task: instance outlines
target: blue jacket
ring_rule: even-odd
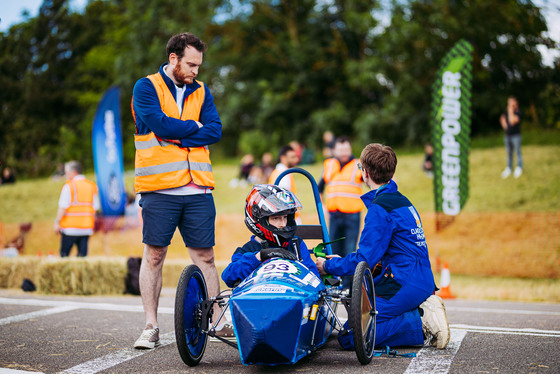
[[[151,132],[163,139],[180,140],[183,147],[199,147],[217,143],[222,137],[222,124],[208,88],[205,84],[205,98],[202,107],[199,121],[204,125],[200,129],[194,120],[184,121],[169,117],[162,111],[156,91],[150,80],[144,76],[136,82],[133,92],[133,108],[136,119],[136,134],[143,135]],[[163,78],[174,98],[176,98],[176,90],[174,82],[162,71],[166,63],[159,68],[159,73]],[[192,84],[186,85],[184,100],[197,89],[201,87],[199,82],[195,80]]]
[[[349,275],[353,274],[358,263],[365,260],[372,269],[381,260],[383,267],[383,272],[373,281],[376,285],[376,293],[382,297],[385,292],[390,297],[410,282],[410,285],[423,290],[429,295],[435,290],[435,286],[422,224],[418,213],[409,200],[398,191],[398,187],[393,180],[388,184],[364,194],[361,198],[368,210],[361,235],[357,252],[350,254],[343,258],[333,258],[325,262],[324,267],[326,272],[336,275]],[[383,287],[378,287],[382,283]]]
[[[222,273],[221,277],[228,287],[234,287],[252,273],[261,263],[256,257],[255,254],[261,250],[262,246],[255,238],[254,234],[250,239],[251,240],[241,247],[237,248],[232,257],[231,262]],[[304,265],[320,278],[318,270],[315,264],[311,258],[307,247],[303,240],[298,237],[294,237],[298,240],[298,244],[302,259],[301,263]]]

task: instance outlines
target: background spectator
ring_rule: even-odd
[[[230,187],[234,188],[238,186],[245,187],[249,183],[253,183],[249,179],[254,167],[255,167],[254,162],[254,156],[251,154],[247,154],[242,157],[240,165],[239,177],[235,178],[230,181]]]
[[[268,184],[274,184],[278,176],[284,171],[290,168],[296,167],[299,162],[299,159],[294,150],[291,146],[287,145],[281,147],[279,153],[278,162],[275,168],[272,172],[269,178]],[[278,185],[290,191],[296,195],[297,193],[294,176],[293,172],[292,174],[287,175],[281,179]],[[296,223],[301,225],[301,219],[298,212],[296,212]]]
[[[425,158],[423,164],[423,169],[427,177],[433,177],[433,152],[434,154],[433,146],[429,143],[428,142],[425,146]]]
[[[294,140],[288,144],[294,151],[298,159],[298,164],[301,163],[302,150],[302,146],[301,145],[298,141]]]
[[[329,213],[329,234],[333,240],[342,238],[346,239],[335,242],[331,246],[334,254],[344,257],[356,250],[360,230],[361,210],[365,207],[360,197],[362,193],[362,175],[358,166],[358,160],[353,157],[350,140],[343,136],[336,139],[333,153],[334,157],[325,160],[323,174],[318,187]],[[350,288],[352,280],[351,275],[342,277],[344,288]]]
[[[517,99],[513,96],[509,96],[508,98],[506,111],[500,116],[500,123],[505,133],[504,138],[504,142],[507,154],[507,165],[501,175],[505,179],[511,174],[513,167],[513,153],[516,152],[517,161],[517,165],[514,171],[514,177],[517,178],[522,175],[523,163],[521,148],[521,124],[522,116]]]
[[[63,179],[65,175],[64,168],[64,163],[58,163],[56,170],[55,170],[51,176],[52,179],[54,180],[58,180]]]
[[[82,172],[82,165],[77,161],[71,161],[65,164],[65,170],[67,181],[63,187],[59,199],[57,216],[54,225],[54,231],[61,234],[60,257],[67,257],[75,244],[78,249],[78,256],[83,257],[87,256],[88,248],[88,241],[93,232],[95,221],[95,212],[100,209],[100,204],[96,184],[86,179]]]
[[[16,180],[15,174],[11,168],[7,167],[6,166],[3,170],[2,176],[1,179],[1,184],[13,184],[17,181]]]
[[[267,152],[262,155],[260,168],[262,172],[262,176],[260,182],[261,183],[267,183],[271,174],[273,171],[275,167],[272,154],[269,152]]]
[[[333,157],[333,150],[335,142],[335,138],[333,133],[330,131],[325,131],[323,135],[323,141],[324,145],[323,152],[323,156],[325,159]]]
[[[307,165],[315,163],[315,156],[313,150],[307,147],[306,143],[300,143],[301,151],[301,153],[299,165]]]

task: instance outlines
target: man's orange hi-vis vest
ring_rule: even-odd
[[[137,193],[154,191],[184,186],[191,182],[202,187],[214,188],[215,184],[208,147],[190,147],[184,148],[171,141],[158,138],[154,132],[143,135],[135,134],[135,189]],[[185,121],[190,120],[199,121],[201,110],[205,96],[204,84],[199,82],[201,87],[186,97],[181,116],[174,98],[161,75],[157,73],[148,76],[156,90],[162,110],[167,116]]]
[[[292,174],[288,174],[287,176],[283,177],[281,181],[285,181],[285,178],[289,178],[289,182],[290,186],[289,190],[295,195],[297,195],[297,191],[293,172]],[[282,172],[275,168],[270,175],[268,183],[270,184],[274,184],[277,178],[281,173]],[[300,218],[300,212],[296,210],[295,217],[296,220]],[[279,185],[281,184],[280,182]]]
[[[94,227],[95,211],[93,207],[93,199],[95,194],[97,194],[97,187],[94,183],[85,179],[80,179],[76,180],[70,179],[66,183],[70,189],[71,197],[71,202],[59,224],[62,229],[72,228],[83,229],[93,229]]]
[[[282,181],[286,180],[284,178],[289,178],[290,189],[289,187],[289,189],[292,193],[297,194],[297,191],[295,183],[294,174],[289,174],[283,178],[282,179]],[[268,183],[270,184],[274,184],[277,178],[281,173],[278,169],[274,169],[270,174]]]
[[[341,169],[339,160],[335,158],[330,158],[324,161],[324,171],[323,178],[326,185],[325,190],[325,194],[327,209],[332,212],[337,211],[344,213],[358,213],[365,207],[360,197],[362,194],[361,186],[362,182],[361,173],[358,169],[356,159],[351,160]]]

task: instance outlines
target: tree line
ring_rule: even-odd
[[[0,34],[0,161],[15,168],[20,175],[31,177],[50,174],[58,163],[74,158],[92,168],[91,127],[97,104],[104,91],[112,85],[120,86],[125,166],[132,167],[134,158],[134,125],[130,111],[132,89],[137,79],[155,72],[166,59],[165,45],[171,35],[186,31],[196,34],[209,45],[199,77],[211,90],[223,123],[223,140],[212,148],[226,157],[250,152],[258,156],[292,140],[296,140],[319,150],[325,130],[348,136],[361,145],[376,141],[398,146],[420,145],[430,139],[429,121],[431,86],[441,59],[459,39],[467,39],[474,45],[472,136],[500,132],[498,120],[509,94],[517,96],[525,116],[525,125],[541,129],[558,129],[560,125],[560,59],[551,66],[544,66],[537,45],[555,48],[557,43],[547,36],[547,26],[540,9],[528,0],[208,0],[90,0],[82,12],[71,11],[68,0],[44,0],[38,14]]]

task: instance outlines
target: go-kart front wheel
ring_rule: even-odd
[[[356,354],[359,361],[362,365],[370,363],[373,356],[375,342],[376,322],[375,292],[371,270],[366,262],[360,262],[357,267],[353,277],[351,302],[349,316],[349,325],[352,329]]]
[[[189,265],[183,271],[180,277],[176,293],[175,304],[175,330],[176,340],[179,352],[182,359],[188,366],[196,366],[200,361],[205,351],[207,340],[207,333],[202,331],[202,302],[207,299],[207,289],[204,277],[200,269],[195,265]]]

